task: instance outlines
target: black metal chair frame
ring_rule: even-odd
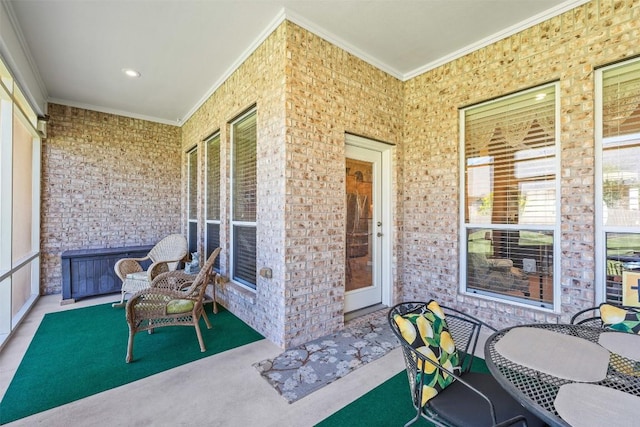
[[[524,426],[528,426],[525,415],[519,415],[500,422],[497,421],[495,407],[490,398],[464,379],[464,375],[470,371],[473,358],[482,327],[486,327],[494,333],[496,329],[476,318],[458,310],[440,305],[445,313],[447,324],[451,335],[461,356],[460,368],[453,372],[416,351],[402,336],[393,316],[397,314],[403,315],[421,312],[426,306],[427,302],[405,302],[396,305],[389,310],[388,321],[392,330],[401,343],[414,407],[417,411],[415,417],[405,424],[406,427],[416,422],[421,416],[438,427],[450,427],[454,425],[445,419],[445,414],[440,414],[435,411],[428,401],[425,407],[421,407],[423,384],[424,375],[420,382],[416,381],[419,365],[423,366],[428,363],[436,366],[436,368],[450,375],[483,399],[486,403],[491,417],[493,427],[501,427],[514,425],[519,423]],[[489,380],[493,381],[492,377],[488,374]],[[441,394],[447,393],[446,388]],[[432,401],[438,399],[438,394]]]

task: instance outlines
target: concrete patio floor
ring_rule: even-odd
[[[262,378],[252,364],[279,355],[283,350],[266,339],[256,342],[193,362],[147,378],[113,389],[7,424],[7,426],[32,426],[36,425],[57,426],[242,426],[248,425],[301,427],[314,425],[404,369],[400,348],[295,402],[290,404]],[[4,395],[44,315],[48,313],[116,301],[117,294],[91,298],[67,305],[60,305],[60,294],[41,297],[11,339],[0,353],[0,397]],[[123,348],[123,364],[127,349]]]

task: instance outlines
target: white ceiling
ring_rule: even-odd
[[[284,19],[294,22],[402,80],[410,78],[471,51],[563,12],[588,0],[291,0],[287,1],[259,0],[3,0],[41,91],[48,101],[177,125],[188,118],[201,104]],[[127,78],[122,72],[122,68],[134,68],[143,75],[137,79]]]

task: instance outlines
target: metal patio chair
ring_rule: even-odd
[[[434,300],[428,302],[405,302],[392,307],[388,314],[389,325],[401,343],[410,387],[412,401],[417,415],[404,426],[409,426],[423,417],[437,426],[488,427],[519,425],[526,426],[544,426],[543,422],[528,411],[504,390],[490,374],[472,372],[470,368],[481,329],[485,327],[495,332],[489,325],[463,312],[438,305]]]

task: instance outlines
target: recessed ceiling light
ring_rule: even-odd
[[[133,69],[125,68],[123,68],[122,71],[128,76],[133,78],[137,78],[141,76],[141,73]]]

